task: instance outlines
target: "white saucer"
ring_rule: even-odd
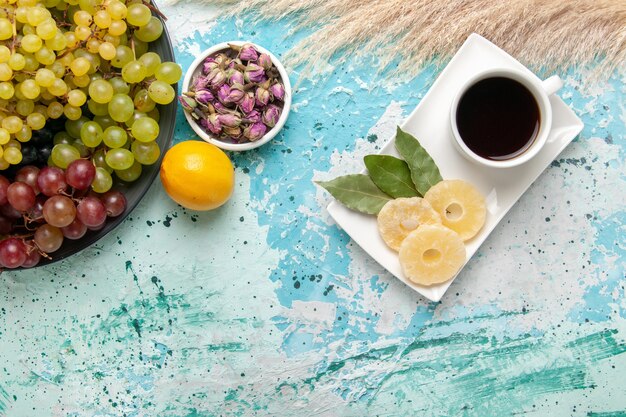
[[[478,72],[494,67],[515,69],[531,73],[528,69],[501,49],[477,34],[472,34],[466,41],[439,76],[431,88],[401,127],[416,137],[436,162],[444,179],[465,179],[475,186],[486,196],[488,213],[485,225],[478,235],[466,243],[466,264],[499,222],[521,196],[543,171],[582,130],[584,124],[559,97],[553,95],[549,98],[553,109],[553,123],[548,142],[534,159],[518,167],[503,169],[482,167],[468,161],[455,149],[449,122],[450,106],[456,92],[467,78]],[[361,214],[346,208],[334,200],[328,206],[328,212],[350,237],[379,263],[408,286],[432,301],[439,301],[451,284],[454,278],[444,283],[431,286],[423,286],[412,283],[403,276],[397,253],[388,248],[379,235],[375,216]],[[391,139],[380,153],[398,156]]]

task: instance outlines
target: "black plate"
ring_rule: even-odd
[[[103,229],[96,231],[88,231],[82,239],[74,240],[65,239],[60,249],[50,254],[52,259],[46,259],[42,257],[40,263],[34,267],[48,265],[66,258],[88,247],[106,235],[120,224],[138,204],[148,190],[158,174],[163,156],[170,146],[174,133],[178,100],[174,99],[173,103],[163,106],[159,104],[160,120],[160,134],[156,140],[161,150],[161,154],[157,162],[148,166],[143,166],[142,175],[133,183],[124,183],[114,178],[114,184],[113,189],[123,192],[127,200],[127,208],[123,214],[114,218],[108,218]],[[163,22],[164,30],[160,38],[150,44],[150,50],[160,55],[162,61],[175,61],[174,51],[167,28],[161,17],[155,14]],[[178,92],[178,83],[172,87]]]

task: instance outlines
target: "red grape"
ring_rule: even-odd
[[[4,176],[0,175],[0,205],[3,205],[7,203],[7,190],[10,184],[10,181],[6,178]]]
[[[34,236],[34,241],[36,244],[43,252],[48,253],[54,252],[60,248],[63,242],[63,233],[59,228],[52,226],[48,224],[44,224],[37,229]]]
[[[63,235],[67,238],[73,240],[79,239],[84,236],[87,230],[87,226],[85,226],[79,219],[75,219],[72,223],[65,227],[61,228]]]
[[[40,193],[37,183],[37,179],[40,171],[36,166],[31,165],[27,165],[18,170],[15,176],[14,181],[18,181],[23,182],[27,184],[32,188],[36,195]]]
[[[9,204],[19,211],[23,212],[29,210],[35,204],[35,200],[36,196],[34,190],[27,184],[23,182],[14,182],[8,187],[7,192],[7,197]]]
[[[31,209],[27,213],[30,221],[35,222],[39,222],[44,221],[43,214],[43,206],[48,197],[41,194],[36,197],[35,203]]]
[[[125,211],[127,204],[126,198],[122,192],[112,190],[107,192],[101,196],[101,200],[104,204],[106,208],[107,215],[111,217],[116,217],[120,215]]]
[[[106,221],[107,214],[105,205],[97,198],[89,196],[81,200],[77,207],[77,218],[88,227],[98,227]]]
[[[21,266],[25,268],[30,268],[36,266],[39,262],[41,258],[41,256],[38,250],[34,249],[32,250],[31,250],[23,264]]]
[[[96,172],[95,167],[91,161],[83,159],[77,159],[68,165],[65,173],[67,185],[68,184],[78,190],[83,190],[88,189],[95,177]]]
[[[37,180],[37,184],[41,193],[49,197],[56,195],[67,189],[67,184],[65,178],[65,173],[60,168],[47,166],[40,170]]]
[[[106,222],[103,222],[103,223],[97,226],[93,227],[88,227],[89,230],[94,231],[98,231],[104,228],[106,224]]]
[[[71,199],[65,196],[57,195],[51,197],[44,203],[43,210],[43,215],[47,223],[56,227],[64,227],[70,224],[76,216],[76,207]]]
[[[0,242],[0,264],[5,267],[11,269],[19,267],[26,261],[27,255],[27,250],[26,246],[22,240],[14,237],[10,237]]]

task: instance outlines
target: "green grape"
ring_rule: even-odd
[[[131,40],[134,46],[135,54],[135,56],[140,56],[148,52],[149,47],[148,43],[142,41],[136,38],[136,36],[132,36]]]
[[[94,14],[95,14],[97,3],[101,3],[101,1],[91,0],[78,0],[78,5],[81,7],[79,8],[88,12],[93,15]]]
[[[91,64],[87,74],[96,74],[97,68],[101,66],[102,62],[99,55],[96,53],[91,53],[84,49],[78,49],[74,52],[74,56],[77,58],[81,57],[87,59]]]
[[[32,100],[39,96],[40,92],[40,88],[34,79],[28,79],[21,83],[20,89],[23,95],[28,99]]]
[[[65,75],[66,71],[65,66],[58,61],[46,67],[48,69],[52,71],[56,78],[61,78]],[[37,66],[34,70],[38,69],[39,64],[37,60],[32,56],[26,56],[26,69],[30,70],[29,67],[33,61]]]
[[[104,149],[100,149],[93,153],[93,154],[91,158],[92,161],[97,168],[101,168],[106,170],[108,173],[112,173],[113,169],[108,166],[106,162],[105,156],[105,152],[106,153]]]
[[[94,116],[93,121],[97,123],[104,129],[105,129],[111,126],[117,126],[117,122],[110,117],[107,111],[107,114],[102,116]]]
[[[123,20],[113,20],[110,25],[108,29],[108,33],[113,36],[119,36],[125,34],[127,30],[127,25],[125,21]]]
[[[142,81],[146,76],[146,70],[144,65],[139,61],[135,60],[128,63],[123,67],[121,72],[123,80],[129,83],[138,83]]]
[[[42,47],[43,43],[41,39],[37,35],[33,34],[28,34],[23,37],[21,42],[21,46],[26,52],[33,53],[37,51]]]
[[[93,121],[88,121],[83,124],[80,130],[80,138],[83,143],[87,146],[92,148],[98,146],[101,142],[103,138],[103,131],[100,125]]]
[[[160,19],[154,16],[153,15],[147,25],[143,26],[138,30],[134,32],[134,35],[140,40],[144,42],[152,42],[158,39],[161,35],[163,31],[163,25]]]
[[[168,104],[174,100],[175,96],[175,92],[171,85],[163,81],[157,80],[151,83],[148,89],[149,97],[158,104],[162,104],[163,105]]]
[[[26,142],[30,140],[32,136],[32,131],[30,127],[24,124],[21,130],[15,133],[15,135],[16,139],[21,142]]]
[[[93,18],[95,23],[99,28],[103,29],[107,29],[110,25],[112,20],[111,16],[109,12],[105,10],[101,10],[96,12]]]
[[[75,139],[70,136],[67,132],[63,131],[56,133],[53,139],[53,145],[64,144],[72,144]]]
[[[4,160],[2,153],[4,152],[0,151],[0,170],[5,170],[9,168],[10,164]]]
[[[156,69],[155,74],[155,78],[158,80],[163,81],[169,84],[173,84],[177,83],[180,79],[182,75],[182,71],[181,66],[173,62],[164,62]]]
[[[99,48],[102,42],[98,39],[93,37],[89,39],[88,38],[86,45],[87,50],[91,53],[95,54],[99,53]]]
[[[159,55],[153,52],[147,52],[139,57],[139,61],[143,63],[146,69],[146,76],[148,77],[153,76],[157,67],[161,64],[161,60]]]
[[[150,9],[146,6],[142,4],[132,4],[127,7],[127,14],[126,18],[127,22],[134,26],[140,27],[145,25],[149,22],[152,15]]]
[[[96,174],[91,186],[94,192],[99,193],[104,193],[110,190],[112,186],[112,178],[110,174],[107,170],[103,168],[98,166],[96,169]]]
[[[26,61],[25,56],[21,54],[16,52],[9,58],[8,63],[12,70],[17,71],[24,69],[26,65]]]
[[[34,110],[35,105],[34,101],[30,100],[19,100],[17,101],[15,109],[18,114],[25,117],[32,113]]]
[[[92,99],[91,99],[87,101],[87,105],[90,112],[96,116],[103,116],[108,115],[108,104],[106,103],[98,103],[96,102]]]
[[[7,144],[10,140],[10,134],[6,129],[2,128],[0,128],[0,145],[4,145]]]
[[[56,101],[49,103],[46,114],[47,113],[48,117],[53,118],[51,119],[56,119],[63,115],[64,110],[64,106],[60,103]]]
[[[45,41],[45,45],[50,49],[54,51],[60,51],[64,49],[68,46],[68,40],[61,31],[57,31],[54,37]]]
[[[21,149],[21,143],[14,139],[11,139],[5,146],[5,148],[13,147],[19,149]]]
[[[119,45],[116,49],[116,54],[115,58],[111,61],[111,65],[117,68],[121,68],[125,65],[130,62],[134,59],[134,54],[131,48],[127,46],[123,45]]]
[[[117,20],[125,18],[127,15],[127,8],[125,4],[117,0],[113,0],[106,6],[106,10],[108,11],[112,18]]]
[[[99,55],[104,59],[109,61],[115,58],[116,54],[116,48],[114,44],[110,42],[104,42],[99,45],[98,50]]]
[[[74,32],[69,31],[64,34],[64,36],[66,40],[66,47],[69,48],[74,48],[78,45],[79,41]]]
[[[131,146],[131,150],[136,160],[143,165],[151,165],[155,163],[158,159],[160,155],[160,149],[158,143],[154,141],[150,142],[144,143],[138,141],[134,141]]]
[[[7,63],[0,63],[0,82],[7,81],[11,80],[11,79],[13,75],[13,71]]]
[[[129,96],[121,94],[115,94],[112,98],[108,105],[109,114],[113,119],[118,122],[124,122],[130,119],[134,112],[134,105],[132,100]]]
[[[134,122],[131,129],[131,133],[135,139],[141,142],[149,142],[154,141],[158,137],[159,133],[159,126],[157,122],[152,119],[148,117],[141,117]]]
[[[6,129],[9,133],[14,134],[19,131],[22,127],[23,125],[23,120],[16,116],[8,116],[3,119],[1,123],[2,127],[2,128]]]
[[[130,168],[123,170],[115,170],[116,176],[121,180],[127,182],[133,182],[137,180],[141,176],[142,170],[142,166],[139,162],[135,161]]]
[[[72,146],[78,150],[81,157],[82,158],[86,158],[90,156],[91,152],[91,148],[86,146],[82,141],[78,139],[71,143]]]
[[[133,165],[134,157],[132,153],[126,149],[120,148],[111,149],[106,153],[105,158],[108,165],[115,170],[124,170],[129,168]]]
[[[80,11],[75,12],[73,16],[74,23],[78,26],[90,26],[92,22],[92,17],[91,13],[88,12],[83,10],[78,10]]]
[[[8,164],[15,165],[19,164],[22,160],[22,154],[20,148],[11,147],[10,148],[6,148],[4,149],[3,158]]]
[[[11,55],[11,51],[10,50],[7,46],[3,45],[0,45],[0,62],[6,62],[10,59]]]
[[[51,157],[54,164],[62,169],[66,169],[69,164],[75,160],[80,159],[80,153],[77,149],[70,145],[66,144],[59,144],[54,146],[51,153]]]
[[[77,139],[81,139],[81,129],[84,124],[90,120],[84,116],[79,119],[75,121],[69,120],[65,122],[65,130],[72,138]]]
[[[143,88],[136,93],[133,101],[136,109],[140,112],[147,113],[155,108],[156,104],[149,96],[148,91]]]
[[[126,144],[127,140],[127,135],[126,131],[122,128],[118,126],[110,126],[105,129],[103,133],[102,138],[104,144],[110,148],[119,148]]]
[[[7,100],[11,99],[14,96],[15,90],[12,83],[10,82],[6,82],[6,81],[0,83],[0,98]]]
[[[158,108],[156,106],[154,109],[147,113],[147,116],[151,118],[157,122],[157,124],[160,120],[160,113]]]
[[[90,61],[86,58],[82,57],[78,57],[71,62],[70,68],[74,75],[79,76],[87,74],[91,66]]]
[[[90,28],[85,26],[77,26],[74,31],[76,38],[80,41],[85,41],[91,36],[92,32]]]
[[[49,40],[55,37],[58,31],[56,24],[53,18],[48,18],[43,22],[39,25],[38,25],[36,29],[36,33],[41,39],[45,40]]]
[[[50,70],[46,68],[39,68],[35,75],[35,81],[39,86],[48,88],[47,87],[51,86],[54,81],[56,77],[54,73]]]
[[[92,82],[89,86],[89,95],[91,99],[100,104],[109,103],[112,99],[114,95],[114,91],[112,85],[106,80],[99,79]]]
[[[42,46],[39,50],[34,53],[35,57],[37,61],[44,65],[50,65],[54,63],[56,59],[56,54],[51,50],[45,46]]]
[[[33,130],[37,130],[41,129],[45,126],[46,122],[46,117],[42,114],[37,112],[33,112],[26,117],[27,125]]]
[[[11,21],[5,18],[1,18],[0,21],[0,40],[7,40],[12,38],[13,34],[12,24]]]
[[[60,97],[66,94],[68,89],[67,84],[61,79],[58,78],[53,81],[52,85],[48,87],[48,92],[57,97]]]
[[[64,115],[70,120],[78,120],[82,115],[82,111],[80,107],[75,107],[69,104],[69,103],[64,106]]]
[[[79,107],[86,103],[87,97],[86,95],[82,90],[76,89],[70,91],[67,95],[68,104],[73,105],[71,106]]]
[[[91,83],[91,79],[89,75],[85,74],[87,75],[79,76],[75,76],[73,77],[73,81],[76,86],[80,88],[86,87]]]
[[[130,87],[126,81],[125,81],[120,77],[114,77],[108,80],[111,84],[113,88],[114,92],[114,94],[129,94],[130,90]]]
[[[40,7],[32,7],[29,12],[27,16],[28,23],[33,26],[36,26],[40,24],[50,16],[50,12],[46,8]]]
[[[146,113],[138,112],[140,111],[135,111],[130,119],[125,122],[124,122],[127,127],[130,128],[132,127],[136,120],[140,119],[138,118],[146,117],[147,115]]]

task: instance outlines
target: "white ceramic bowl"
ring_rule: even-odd
[[[240,45],[247,44],[251,44],[260,52],[268,54],[279,73],[285,89],[284,105],[278,121],[275,126],[268,131],[263,137],[256,141],[237,144],[238,143],[228,143],[220,140],[209,132],[204,131],[189,114],[188,112],[184,111],[185,117],[192,128],[202,139],[223,149],[233,151],[244,151],[253,149],[259,147],[268,142],[282,129],[288,117],[291,105],[292,97],[292,90],[288,75],[284,67],[278,59],[270,52],[264,48],[251,42],[237,41],[230,41],[217,44],[201,53],[193,62],[190,66],[185,75],[182,86],[182,92],[187,92],[194,76],[200,73],[204,61],[208,56],[225,49],[229,48],[229,44]]]

